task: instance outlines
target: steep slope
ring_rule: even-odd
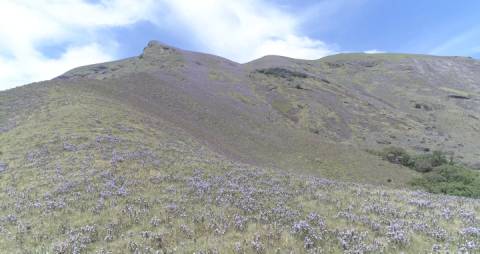
[[[86,91],[102,98],[116,101],[125,108],[131,108],[180,128],[213,151],[233,160],[256,165],[297,171],[339,179],[361,182],[386,183],[389,178],[393,185],[402,185],[416,175],[388,164],[365,152],[365,149],[378,149],[393,145],[420,151],[441,150],[455,154],[459,160],[472,164],[478,163],[480,134],[479,63],[472,59],[453,57],[439,57],[415,55],[363,54],[346,54],[333,56],[314,61],[306,61],[270,56],[242,65],[215,56],[185,51],[151,41],[141,56],[115,62],[83,67],[70,71],[52,81],[39,84],[46,91],[56,84],[60,86],[75,86],[79,94]],[[21,99],[16,103],[27,103],[31,100],[43,100],[42,95],[29,100]],[[15,121],[11,119],[1,125],[7,130]],[[18,117],[18,111],[4,110]],[[5,95],[15,101],[15,96]]]
[[[53,80],[28,85],[0,93],[0,215],[0,249],[7,253],[30,253],[41,252],[74,253],[100,251],[154,253],[157,249],[169,253],[177,252],[212,251],[229,252],[239,248],[245,252],[280,249],[297,253],[318,247],[327,252],[398,251],[416,253],[418,249],[430,251],[434,243],[447,250],[463,248],[476,239],[466,226],[478,224],[479,203],[475,200],[438,196],[389,188],[405,186],[417,173],[388,163],[365,151],[395,145],[417,150],[438,149],[455,152],[458,158],[468,163],[478,162],[479,127],[480,64],[473,59],[407,55],[382,55],[346,54],[309,61],[270,56],[243,65],[215,56],[185,51],[151,41],[140,56],[119,61],[77,68]],[[373,185],[336,182],[318,177]]]
[[[242,65],[213,56],[189,52],[152,42],[141,56],[109,65],[99,65],[78,69],[61,77],[84,77],[104,80],[94,84],[98,87],[110,87],[108,91],[141,108],[146,109],[185,128],[216,151],[242,161],[283,168],[294,168],[298,170],[319,171],[332,177],[342,177],[339,172],[350,171],[345,165],[356,168],[360,174],[345,179],[363,180],[361,176],[371,177],[368,172],[384,172],[391,166],[380,163],[369,163],[376,158],[358,152],[359,148],[377,149],[385,145],[395,145],[418,151],[442,150],[456,154],[457,158],[472,164],[478,163],[479,142],[471,142],[480,139],[478,128],[479,118],[479,63],[472,59],[453,57],[448,58],[414,55],[379,55],[348,54],[329,57],[315,61],[304,61],[278,57],[267,57]],[[337,174],[326,171],[335,166]],[[377,164],[383,164],[376,170]]]
[[[377,54],[372,55],[358,54],[343,54],[328,57],[315,61],[301,61],[276,57],[266,57],[247,64],[252,71],[262,68],[266,70],[279,67],[301,73],[302,77],[289,80],[274,74],[254,74],[260,88],[269,87],[264,93],[267,98],[282,111],[302,128],[318,134],[329,140],[352,144],[362,147],[378,148],[383,145],[394,145],[418,151],[441,150],[457,154],[457,158],[472,163],[478,162],[480,133],[478,128],[480,111],[480,62],[468,58],[454,57],[440,57],[415,55]]]
[[[410,179],[414,174],[384,162],[349,143],[342,144],[335,139],[327,138],[302,128],[277,107],[284,107],[281,101],[272,101],[263,93],[264,87],[259,87],[255,78],[256,70],[213,56],[184,51],[152,42],[140,57],[106,65],[97,65],[78,69],[61,76],[59,80],[77,83],[80,87],[88,87],[108,97],[119,99],[124,103],[155,116],[182,128],[214,151],[234,160],[262,166],[275,167],[341,179],[364,182],[387,183],[387,179],[394,179],[392,185],[401,185]],[[85,85],[86,78],[96,80]],[[286,85],[280,80],[279,85]]]

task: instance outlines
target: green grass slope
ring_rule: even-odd
[[[75,69],[51,81],[32,84],[0,93],[0,253],[315,253],[412,253],[442,251],[477,251],[479,246],[479,201],[473,199],[429,194],[405,189],[406,184],[420,174],[401,166],[392,164],[364,150],[370,147],[380,148],[384,145],[369,140],[389,130],[401,138],[403,125],[411,127],[411,135],[427,135],[420,130],[423,118],[400,114],[396,106],[389,108],[391,117],[378,112],[383,103],[396,101],[372,99],[366,88],[350,93],[348,79],[340,74],[352,70],[334,70],[338,60],[301,61],[283,58],[275,59],[276,70],[268,57],[243,66],[217,57],[184,51],[156,43],[150,43],[140,57]],[[466,108],[475,100],[471,99],[467,104],[452,103],[452,109]],[[350,106],[339,106],[348,96]],[[465,152],[474,146],[464,143]],[[475,107],[467,111],[476,114]]]

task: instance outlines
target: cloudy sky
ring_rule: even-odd
[[[340,52],[399,52],[480,57],[480,1],[392,0],[183,0],[0,0],[0,91],[20,85],[53,78],[74,67],[138,55],[149,40],[155,39],[180,48],[211,53],[240,62],[246,62],[265,55],[274,54],[298,58],[313,59]]]

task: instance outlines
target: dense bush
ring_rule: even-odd
[[[435,151],[433,152],[434,153],[417,156],[413,159],[413,167],[416,171],[421,172],[429,172],[435,168],[436,167],[450,163],[447,159],[446,154],[440,151]]]
[[[480,197],[480,173],[464,166],[455,164],[452,159],[448,159],[445,153],[438,150],[428,154],[418,155],[411,156],[407,151],[402,148],[396,147],[389,147],[378,153],[380,155],[389,162],[402,165],[423,173],[422,177],[415,180],[411,183],[415,186],[419,186],[424,188],[428,191],[434,193],[440,193],[452,195],[471,197]]]
[[[258,72],[266,75],[277,76],[275,77],[286,78],[306,78],[309,76],[305,73],[299,72],[298,71],[294,71],[283,68],[276,67],[274,68],[260,69],[256,71]]]
[[[429,172],[433,169],[431,157],[430,155],[423,155],[425,156],[420,156],[416,157],[412,164],[413,164],[413,166],[412,168],[417,171],[423,173]]]
[[[447,158],[446,154],[440,151],[435,151],[431,153],[427,154],[412,156],[404,149],[399,147],[388,147],[379,153],[384,159],[392,163],[402,165],[423,173],[428,172],[439,166],[451,163]]]
[[[480,195],[480,174],[473,170],[457,165],[450,165],[446,164],[434,168],[431,172],[425,173],[422,178],[417,179],[413,181],[413,185],[420,186],[433,193],[441,193],[445,194],[478,198]]]
[[[415,164],[412,160],[412,159],[405,149],[398,147],[386,147],[380,154],[384,159],[390,162],[395,164],[399,164],[404,166],[411,167]]]

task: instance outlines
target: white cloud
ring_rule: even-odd
[[[192,35],[208,52],[223,56],[241,62],[246,62],[262,56],[271,54],[308,59],[316,59],[333,53],[332,49],[323,42],[298,34],[298,29],[300,18],[281,11],[272,4],[265,1],[243,0],[232,1],[216,0],[193,1],[185,0],[177,0],[173,1],[162,0],[164,7],[168,9],[169,16],[157,19],[156,23],[160,25],[167,20],[173,19],[184,28],[188,30]]]
[[[0,0],[0,90],[35,81],[50,79],[74,67],[82,65],[111,60],[115,57],[115,41],[96,41],[95,33],[101,28],[128,25],[144,19],[152,19],[154,0],[107,0],[94,4],[79,0],[67,0],[63,1],[51,0],[38,0],[34,1],[24,0],[11,1],[7,0]],[[46,56],[38,49],[44,45],[56,45],[66,44],[62,54],[58,57],[53,59]]]
[[[101,33],[102,29],[126,26],[142,21],[149,21],[163,29],[191,34],[191,41],[204,51],[219,55],[241,62],[246,62],[265,55],[273,54],[298,58],[315,59],[333,53],[332,49],[322,41],[307,37],[298,32],[302,18],[285,12],[266,0],[131,0],[102,0],[95,3],[84,0],[19,0],[15,1],[0,0],[0,90],[35,81],[49,79],[77,66],[116,59],[116,41]],[[63,53],[54,58],[46,56],[41,47],[54,47],[57,45]],[[99,41],[100,36],[104,41]]]
[[[379,50],[375,49],[370,50],[364,51],[364,53],[369,54],[376,54],[387,53],[384,51]]]
[[[59,58],[53,59],[46,58],[37,52],[33,51],[23,55],[28,58],[24,59],[20,58],[9,59],[0,57],[0,70],[1,76],[0,81],[4,86],[0,85],[0,89],[9,87],[11,85],[16,85],[23,84],[35,81],[50,79],[66,71],[79,66],[95,63],[109,61],[113,60],[113,57],[105,52],[100,45],[93,43],[91,44],[68,48]]]
[[[258,45],[252,55],[254,59],[265,55],[281,55],[295,58],[306,59],[317,59],[322,57],[334,53],[326,44],[321,41],[312,39],[308,37],[303,37],[292,35],[288,35],[283,38],[279,39],[274,39],[266,40],[258,44]]]

